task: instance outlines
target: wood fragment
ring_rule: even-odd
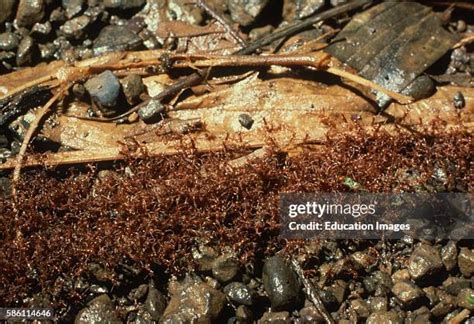
[[[448,321],[448,324],[458,324],[462,323],[464,319],[465,319],[470,315],[470,311],[467,309],[463,309],[462,311]]]

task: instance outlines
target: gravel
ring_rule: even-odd
[[[105,294],[103,294],[95,298],[89,302],[87,307],[83,308],[78,314],[74,322],[76,324],[91,324],[108,323],[113,324],[118,323],[122,323],[115,309],[114,304],[110,298]]]
[[[466,278],[470,278],[474,272],[474,250],[463,247],[462,247],[459,254],[458,259],[458,265],[461,272]]]
[[[439,272],[443,268],[443,264],[441,258],[440,251],[435,247],[425,244],[419,244],[415,249],[410,257],[408,265],[408,270],[411,276],[415,280],[423,280],[431,277]]]
[[[231,302],[235,304],[240,305],[252,306],[254,300],[255,292],[246,285],[242,283],[238,282],[233,282],[225,286],[223,290]]]
[[[87,91],[93,100],[98,104],[99,108],[111,108],[115,106],[117,102],[118,97],[120,93],[120,84],[118,78],[110,71],[108,70],[103,72],[98,75],[93,77],[87,81],[84,85]]]

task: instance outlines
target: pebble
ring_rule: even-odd
[[[101,107],[110,108],[116,106],[117,99],[120,93],[120,84],[118,78],[109,70],[103,72],[98,75],[93,77],[87,81],[84,85],[87,91],[93,100]]]
[[[52,30],[52,26],[50,22],[48,20],[47,22],[41,23],[36,23],[32,28],[31,32],[36,36],[46,36],[50,34]]]
[[[254,299],[254,294],[253,290],[246,285],[242,283],[238,282],[233,282],[225,286],[223,290],[229,299],[231,301],[236,304],[241,305],[252,306]]]
[[[453,98],[453,101],[455,108],[460,109],[464,108],[465,106],[465,99],[463,94],[461,93],[463,92],[457,92]]]
[[[388,306],[387,299],[388,298],[380,296],[378,297],[374,297],[370,296],[367,301],[368,305],[372,312],[385,311],[389,310],[388,309]]]
[[[18,48],[16,58],[16,63],[19,67],[20,66],[30,65],[32,62],[35,49],[36,48],[34,40],[30,37],[26,35],[21,41],[18,46]]]
[[[410,96],[416,100],[418,100],[429,97],[431,95],[436,91],[434,82],[429,76],[421,75],[411,82],[402,92],[404,94]]]
[[[300,319],[302,324],[319,323],[326,323],[325,319],[324,318],[318,310],[313,306],[307,306],[303,308],[299,311],[299,313]]]
[[[301,291],[301,286],[298,280],[296,273],[287,265],[283,259],[278,256],[274,256],[265,261],[263,268],[263,282],[265,290],[271,302],[272,309],[276,311],[285,310],[292,310],[297,307]]]
[[[158,100],[154,99],[150,99],[150,100],[146,105],[142,107],[138,110],[138,114],[142,120],[146,123],[155,123],[159,121],[163,118],[163,114],[165,111],[165,106]]]
[[[415,280],[423,280],[439,272],[443,267],[440,253],[438,249],[432,246],[426,244],[422,244],[417,246],[411,255],[407,267],[409,271],[411,277]]]
[[[17,48],[19,44],[19,40],[17,36],[13,33],[9,32],[5,32],[5,33],[0,34],[0,50],[3,50],[8,51],[13,50]]]
[[[210,271],[214,262],[214,261],[218,256],[218,252],[213,248],[208,246],[202,245],[197,248],[193,248],[192,253],[193,258],[196,262],[198,265],[200,271]]]
[[[166,306],[166,299],[161,292],[152,285],[149,285],[147,298],[144,305],[147,312],[151,315],[151,319],[155,321],[159,321],[163,314],[165,310]]]
[[[430,310],[425,306],[423,306],[413,311],[410,312],[409,311],[405,320],[405,324],[420,324],[431,323],[430,319],[431,315]]]
[[[474,311],[474,290],[469,288],[465,288],[467,289],[462,289],[459,293],[456,299],[457,306],[467,309],[471,311]]]
[[[456,266],[458,250],[455,242],[453,241],[449,241],[446,245],[441,248],[441,258],[444,265],[447,270],[450,271]]]
[[[368,303],[364,300],[360,298],[356,299],[354,299],[350,301],[351,307],[357,313],[358,317],[358,318],[362,318],[364,319],[369,317],[370,313],[370,309]]]
[[[0,177],[0,197],[3,198],[8,198],[11,196],[12,192],[11,183],[9,178],[7,177]]]
[[[139,99],[140,94],[141,94],[145,91],[145,87],[142,81],[142,78],[137,74],[131,74],[120,80],[124,94],[128,103],[131,104],[136,104]]]
[[[101,31],[98,37],[94,40],[93,47],[94,55],[98,56],[103,54],[107,52],[129,50],[136,50],[140,48],[142,44],[142,41],[140,37],[125,26],[105,26]]]
[[[190,282],[186,282],[181,286],[176,288],[166,309],[160,323],[165,323],[169,324],[174,323],[187,323],[191,322],[208,323],[218,317],[224,306],[226,299],[224,294],[220,291],[209,286],[208,284],[194,280]]]
[[[461,32],[465,32],[467,28],[467,25],[465,21],[463,20],[458,20],[456,26],[457,31],[463,33]]]
[[[391,310],[393,311],[381,311],[373,313],[367,318],[366,324],[401,324],[404,322],[403,321],[399,316],[396,311]]]
[[[290,1],[284,1],[283,15],[285,20],[290,22],[296,20],[301,19],[313,14],[325,4],[325,0],[294,0]]]
[[[241,126],[249,130],[251,129],[254,122],[254,121],[251,116],[245,113],[241,114],[240,114],[238,119]]]
[[[0,14],[0,24],[3,24],[6,20],[12,16],[13,10],[17,2],[17,0],[0,0],[0,9],[1,7]]]
[[[86,89],[83,84],[79,83],[75,83],[72,88],[72,91],[75,97],[81,100],[84,100],[86,95]]]
[[[363,271],[370,271],[371,267],[375,266],[377,262],[377,258],[376,258],[365,251],[357,251],[350,256],[351,261],[357,266],[357,268]]]
[[[265,312],[258,322],[258,324],[291,324],[292,322],[290,318],[290,314],[286,311],[281,311],[283,312]]]
[[[237,307],[235,314],[236,315],[236,319],[239,324],[249,324],[254,323],[254,317],[252,311],[247,307],[243,305],[239,305],[241,306]]]
[[[125,9],[138,8],[143,6],[146,2],[146,0],[104,0],[103,3],[106,8],[111,8],[125,10]]]
[[[141,284],[141,285],[134,289],[129,293],[128,298],[133,301],[139,301],[144,299],[147,295],[148,289],[148,285],[146,284]]]
[[[391,277],[393,282],[395,283],[399,281],[406,281],[410,280],[410,275],[408,270],[406,269],[401,269],[393,273]]]
[[[469,278],[471,277],[474,272],[474,250],[463,247],[460,251],[458,258],[458,265],[460,270],[464,277]]]
[[[67,19],[70,19],[76,15],[81,12],[82,9],[84,4],[84,0],[62,0],[62,6],[65,10]]]
[[[16,23],[18,27],[32,27],[35,23],[40,22],[43,18],[45,14],[45,0],[20,0],[17,11],[16,18]]]
[[[400,301],[404,309],[414,309],[420,306],[419,304],[422,300],[424,296],[424,292],[415,284],[409,281],[400,281],[395,284],[392,289],[392,292],[396,298]]]
[[[227,282],[232,280],[237,274],[239,270],[239,265],[233,256],[229,255],[222,255],[217,258],[214,262],[212,266],[212,273],[214,277],[221,282]]]
[[[88,324],[111,323],[122,323],[118,316],[113,303],[109,297],[105,293],[95,298],[87,304],[89,305],[81,310],[77,315],[74,322],[76,324]]]
[[[243,26],[247,26],[252,24],[257,16],[258,16],[269,2],[269,0],[227,0],[227,5],[231,15],[233,21],[238,23]]]
[[[47,43],[45,44],[40,44],[38,45],[40,53],[41,58],[45,60],[47,60],[52,59],[57,49],[57,46],[52,43]]]
[[[63,35],[68,38],[78,39],[82,38],[84,34],[86,31],[87,26],[91,23],[91,18],[87,16],[83,15],[82,15],[69,20],[65,23],[59,28],[62,34]]]
[[[385,296],[389,292],[393,285],[392,278],[386,273],[381,271],[377,271],[373,273],[368,277],[363,280],[364,286],[368,293],[373,294],[376,296]]]
[[[334,296],[339,304],[341,304],[345,299],[348,292],[348,285],[345,281],[338,279],[339,280],[335,280],[335,281],[328,289]]]
[[[443,287],[445,288],[446,292],[454,296],[458,295],[461,290],[465,288],[470,288],[471,284],[471,281],[466,279],[454,277],[448,277],[443,283]]]

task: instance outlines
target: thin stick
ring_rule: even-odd
[[[451,48],[455,49],[461,47],[470,43],[474,42],[474,33],[471,33],[462,39]]]
[[[292,267],[301,280],[306,289],[306,293],[308,298],[314,305],[319,312],[323,317],[328,324],[335,324],[335,321],[325,307],[320,297],[318,290],[319,290],[311,281],[307,279],[300,265],[296,259],[291,260]]]
[[[246,46],[246,42],[242,39],[222,17],[210,7],[202,0],[197,0],[196,5],[200,7],[204,10],[221,25],[230,36],[243,48]]]
[[[387,89],[371,81],[351,73],[335,67],[323,67],[327,57],[323,56],[319,58],[314,55],[278,55],[256,56],[244,56],[240,55],[236,56],[188,56],[178,55],[172,57],[177,59],[186,58],[193,60],[192,65],[198,67],[233,66],[258,66],[269,65],[292,66],[310,66],[315,68],[324,70],[330,73],[347,79],[366,87],[382,92],[400,103],[405,104],[413,102],[413,98]],[[180,63],[176,63],[174,67],[179,67]],[[180,66],[187,66],[186,62]]]
[[[328,10],[318,15],[309,18],[303,21],[297,22],[281,30],[266,36],[254,42],[242,49],[232,54],[245,55],[252,54],[253,52],[261,47],[269,44],[276,40],[293,35],[319,22],[339,15],[366,5],[372,2],[372,0],[357,0],[347,4]],[[107,118],[82,117],[79,119],[92,120],[100,122],[108,122],[121,119],[137,111],[148,103],[150,99],[161,100],[168,96],[175,94],[184,89],[195,85],[202,81],[208,73],[205,71],[197,71],[192,74],[178,81],[164,90],[156,96],[147,100],[118,116]]]
[[[16,163],[13,175],[13,189],[12,187],[13,196],[16,197],[16,184],[20,178],[21,169],[23,160],[28,146],[35,132],[38,127],[40,122],[50,108],[56,101],[69,87],[69,85],[61,88],[38,112],[34,121],[30,125],[25,135],[19,152],[16,159]]]

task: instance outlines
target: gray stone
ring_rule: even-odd
[[[233,282],[224,287],[224,293],[228,296],[229,300],[239,305],[244,305],[251,306],[253,303],[254,295],[255,295],[254,291],[244,284],[239,282]]]
[[[128,50],[135,50],[140,48],[142,44],[142,41],[140,37],[128,28],[125,26],[115,26],[107,26],[102,29],[98,37],[94,41],[93,46],[93,50],[95,55],[100,55],[108,52]]]
[[[263,267],[263,282],[265,290],[271,302],[272,309],[276,311],[285,310],[293,310],[298,306],[301,290],[301,286],[298,280],[296,273],[287,265],[283,259],[277,256],[267,259]]]
[[[120,80],[122,87],[124,93],[128,103],[131,104],[135,104],[139,99],[140,94],[141,94],[145,91],[145,87],[142,81],[142,78],[137,74],[131,74]]]
[[[457,260],[457,254],[458,252],[455,241],[449,241],[446,245],[442,247],[441,252],[441,258],[444,265],[447,270],[450,271],[456,266]]]
[[[224,306],[226,298],[223,293],[205,283],[194,280],[192,281],[187,281],[172,290],[172,296],[161,320],[161,323],[187,323],[192,322],[205,323],[209,323],[218,317]]]
[[[110,299],[106,294],[104,294],[97,297],[87,304],[89,305],[81,310],[76,317],[74,323],[77,324],[93,324],[108,323],[113,324],[122,322],[118,316],[112,301]]]
[[[91,18],[87,16],[83,15],[81,15],[65,22],[60,28],[61,33],[68,38],[79,39],[83,36],[85,32],[87,27],[91,22]]]
[[[1,7],[0,14],[0,24],[3,24],[6,20],[12,16],[14,7],[18,1],[16,0],[0,0],[0,9]]]
[[[465,288],[467,289],[462,289],[459,293],[456,299],[456,302],[458,306],[459,307],[470,310],[470,311],[474,311],[474,290],[469,288]]]
[[[291,324],[292,322],[290,318],[290,314],[288,312],[284,311],[282,312],[265,312],[258,322],[256,323],[261,324]]]
[[[84,4],[84,0],[62,0],[62,6],[65,10],[67,18],[71,18],[80,13],[82,9]]]
[[[284,13],[284,17],[286,21],[292,21],[304,18],[316,12],[320,8],[324,5],[325,1],[323,0],[285,0],[284,3],[284,7],[283,9]]]
[[[117,78],[111,71],[107,70],[98,75],[93,77],[86,82],[84,86],[91,97],[100,107],[110,108],[116,106],[117,99],[120,93],[120,84]]]
[[[326,321],[325,320],[319,311],[313,306],[308,306],[303,308],[299,311],[300,321],[299,323],[305,324],[320,323],[325,323]]]
[[[16,62],[18,66],[22,66],[29,65],[32,63],[34,51],[35,51],[36,47],[34,40],[30,37],[26,35],[21,41],[18,47],[16,58]]]
[[[462,247],[460,251],[458,258],[458,265],[461,272],[466,278],[470,278],[474,272],[474,250]]]
[[[241,125],[243,127],[249,130],[251,129],[254,122],[254,121],[250,115],[244,113],[239,115],[239,122]]]
[[[8,51],[13,50],[17,48],[19,44],[19,40],[17,36],[13,33],[9,32],[5,32],[5,33],[0,34],[0,50],[3,50]]]
[[[159,321],[163,314],[165,310],[166,306],[166,299],[161,292],[151,285],[150,285],[148,289],[148,293],[147,298],[144,305],[147,312],[151,315],[151,319],[155,321]]]
[[[115,8],[124,10],[125,9],[138,8],[142,6],[146,3],[146,0],[104,0],[103,3],[106,8]]]
[[[43,19],[45,12],[45,0],[20,0],[20,2],[17,11],[16,18],[16,22],[19,27],[32,27],[35,23],[39,22]]]
[[[409,258],[408,269],[412,278],[415,280],[422,280],[432,276],[438,273],[443,267],[440,253],[438,249],[432,246],[426,244],[422,244],[417,246]]]
[[[262,11],[269,2],[269,0],[227,0],[227,3],[232,19],[236,22],[243,26],[247,26],[253,23],[255,19]]]
[[[142,120],[146,123],[155,123],[162,119],[163,118],[163,114],[165,111],[165,107],[159,100],[153,99],[149,99],[151,100],[138,110],[138,114]]]
[[[401,324],[404,322],[403,321],[399,316],[396,311],[391,310],[393,311],[381,311],[373,313],[367,318],[366,324]]]
[[[229,255],[222,255],[217,258],[214,262],[212,266],[212,273],[214,277],[221,282],[227,282],[232,280],[237,274],[239,270],[239,265],[233,256]]]
[[[41,23],[36,23],[31,30],[33,35],[45,36],[51,33],[52,29],[52,26],[50,22],[48,20],[47,22]]]
[[[424,296],[424,292],[417,286],[413,283],[408,281],[400,281],[395,284],[392,289],[392,292],[395,296],[401,303],[405,309],[412,309],[418,307],[421,301]]]

